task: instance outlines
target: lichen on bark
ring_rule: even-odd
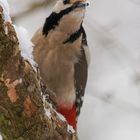
[[[4,66],[6,66],[6,63],[14,54],[15,53],[19,52],[19,50],[18,51],[15,49],[18,49],[17,47],[18,43],[18,40],[14,31],[14,27],[8,22],[5,22],[3,18],[4,17],[3,14],[3,10],[1,6],[0,8],[0,24],[1,22],[0,27],[0,76],[2,73],[3,68],[4,70]],[[5,30],[5,28],[7,30],[7,34]]]

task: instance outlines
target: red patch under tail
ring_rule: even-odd
[[[76,119],[76,107],[74,104],[73,107],[71,109],[65,108],[67,107],[62,107],[62,106],[57,108],[57,111],[63,115],[66,119],[69,125],[73,126],[74,129],[76,129],[77,122]]]

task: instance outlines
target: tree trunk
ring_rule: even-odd
[[[40,82],[40,77],[38,73],[34,71],[31,65],[21,57],[19,47],[18,39],[16,35],[15,30],[12,24],[3,20],[3,11],[0,5],[0,133],[4,140],[70,140],[75,139],[75,134],[67,130],[67,126],[66,122],[61,120],[54,109],[46,101],[45,106],[48,113],[45,112],[44,104],[42,98],[43,91],[41,91]],[[50,115],[46,114],[50,113]]]

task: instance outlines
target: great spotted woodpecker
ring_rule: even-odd
[[[88,48],[85,31],[82,25],[86,9],[86,6],[88,6],[88,2],[85,0],[58,0],[54,8],[52,13],[47,17],[43,27],[38,30],[33,37],[32,40],[34,44],[34,48],[33,52],[34,58],[38,65],[42,77],[44,82],[47,86],[56,96],[55,100],[57,111],[64,115],[68,123],[76,129],[77,118],[80,113],[80,110],[83,103],[83,99],[87,80],[88,69],[89,55]]]

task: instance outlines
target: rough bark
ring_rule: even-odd
[[[46,102],[46,107],[50,110],[51,114],[50,117],[45,114],[45,112],[41,94],[40,82],[39,74],[35,72],[30,64],[21,57],[20,53],[18,40],[13,26],[9,23],[4,21],[3,16],[3,11],[0,5],[0,132],[4,140],[71,140],[75,137],[72,133],[67,131],[67,126],[66,122],[62,121],[58,116],[54,109],[49,106],[49,103]]]

